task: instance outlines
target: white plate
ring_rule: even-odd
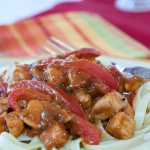
[[[150,61],[149,63],[147,62],[135,60],[130,59],[118,58],[107,56],[99,56],[101,57],[108,61],[108,62],[112,62],[118,64],[119,66],[124,68],[125,67],[133,67],[138,66],[143,67],[150,68]],[[36,60],[31,59],[30,60],[22,61],[17,61],[20,62],[22,64],[29,64],[35,61]],[[0,68],[0,72],[1,72],[9,67],[11,64],[10,65],[6,65],[5,67],[5,65],[1,67]]]
[[[126,59],[112,57],[106,56],[101,56],[99,57],[104,57],[102,58],[108,61],[108,62],[112,62],[117,64],[121,67],[133,67],[138,66],[143,67],[150,68],[150,63],[136,60]],[[22,64],[30,64],[34,62],[35,60],[32,59],[30,60],[19,62]],[[147,134],[146,132],[144,139],[145,137],[145,141],[150,140],[150,132],[149,132]],[[2,72],[2,71],[7,69],[11,64],[0,68],[0,72]]]
[[[100,56],[101,59],[101,57],[105,59],[109,62],[112,62],[117,64],[121,67],[125,67],[123,68],[128,67],[133,67],[137,66],[142,67],[150,68],[150,60],[148,64],[148,61],[144,61],[140,60],[142,61],[138,60],[140,61],[132,59],[118,58],[107,56]]]
[[[0,72],[1,72],[9,68],[9,66],[13,64],[14,61],[15,63],[15,61],[20,63],[21,64],[30,64],[34,62],[36,60],[29,59],[31,60],[21,61],[20,59],[18,60],[13,60],[8,64],[10,65],[4,65],[1,67],[0,68]],[[5,64],[5,63],[4,62],[4,64]]]

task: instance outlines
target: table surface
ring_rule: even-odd
[[[84,0],[81,2],[76,3],[72,2],[68,2],[56,5],[55,7],[51,9],[39,14],[33,17],[36,17],[34,18],[48,14],[58,13],[58,12],[77,11],[85,11],[97,13],[126,33],[130,36],[144,45],[149,48],[150,48],[150,11],[148,12],[137,13],[125,12],[117,9],[114,4],[115,1],[113,0]]]

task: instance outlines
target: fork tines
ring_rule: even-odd
[[[54,37],[50,36],[46,42],[46,43],[47,44],[42,47],[43,49],[44,50],[50,54],[53,55],[64,54],[68,52],[74,51],[75,49],[75,48],[60,40]]]

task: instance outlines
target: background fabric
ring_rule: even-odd
[[[115,0],[65,0],[58,0],[52,1],[48,0],[40,1],[31,0],[30,3],[26,0],[20,0],[17,6],[16,4],[18,0],[13,3],[17,9],[14,9],[13,15],[16,13],[16,16],[23,13],[25,10],[29,14],[20,18],[10,20],[12,16],[12,7],[10,10],[4,8],[11,8],[7,6],[12,6],[11,3],[5,3],[10,0],[4,1],[0,0],[1,6],[6,11],[2,13],[2,9],[0,9],[0,20],[4,19],[8,14],[10,14],[9,18],[10,23],[6,23],[0,26],[0,65],[4,65],[12,63],[14,60],[18,61],[38,57],[47,54],[46,52],[42,50],[42,46],[47,40],[48,36],[52,35],[78,48],[85,47],[93,47],[99,49],[103,54],[117,57],[134,58],[146,59],[149,58],[150,42],[150,32],[149,28],[150,24],[150,11],[137,13],[125,12],[120,10],[115,7]],[[54,5],[46,5],[46,9],[38,9],[37,5],[41,4],[41,7],[45,8],[44,4],[45,4],[49,1]],[[32,13],[30,12],[28,7],[24,7],[30,4],[30,10],[33,8],[36,10],[36,13]],[[7,4],[6,6],[2,5],[2,2]],[[24,4],[23,10],[21,4]],[[25,5],[22,1],[26,2]],[[55,3],[59,1],[59,3]],[[80,2],[73,2],[78,1]],[[35,3],[36,5],[32,4]]]
[[[65,13],[59,13],[51,15],[46,15],[39,17],[30,19],[13,24],[8,25],[4,26],[0,26],[0,56],[17,57],[34,57],[39,56],[46,53],[46,52],[42,50],[42,45],[44,45],[49,36],[53,36],[77,48],[88,47],[92,47],[97,49],[104,55],[114,56],[118,57],[139,58],[150,58],[150,52],[148,48],[137,42],[110,23],[103,18],[98,15],[94,13],[80,12],[67,12]]]
[[[85,11],[92,12],[96,13],[104,18],[108,21],[136,40],[146,46],[150,49],[150,28],[149,30],[150,24],[150,11],[144,12],[134,13],[122,11],[116,8],[114,4],[115,4],[115,0],[84,0],[78,3],[64,3],[60,4],[49,10],[39,14],[39,15],[36,16],[40,16],[48,14],[58,13],[72,11]]]

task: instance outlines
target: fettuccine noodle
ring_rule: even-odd
[[[122,148],[120,149],[125,150],[131,148],[132,148],[131,150],[134,150],[132,147],[139,145],[141,146],[136,147],[136,150],[138,149],[138,147],[141,149],[146,147],[148,148],[150,144],[144,143],[144,133],[150,131],[150,115],[149,111],[147,114],[147,108],[149,107],[150,103],[150,82],[148,82],[141,86],[137,92],[137,96],[135,98],[133,102],[133,106],[135,110],[135,118],[134,118],[136,122],[136,130],[134,135],[132,139],[126,140],[117,140],[106,132],[101,123],[100,121],[99,126],[99,128],[101,128],[103,132],[103,137],[101,143],[98,145],[90,145],[83,143],[84,147],[85,148],[80,148],[80,143],[81,145],[82,140],[81,138],[74,140],[69,140],[67,144],[62,148],[59,150],[80,150],[84,149],[89,150],[113,150],[111,149],[119,150],[121,146]],[[19,150],[36,150],[40,148],[42,149],[40,150],[46,150],[46,149],[43,144],[37,136],[32,139],[24,135],[19,136],[17,140],[13,135],[12,135],[6,132],[3,132],[0,136],[0,150],[12,149]],[[25,143],[20,141],[30,141],[30,143]],[[55,148],[52,149],[55,150]]]
[[[150,140],[150,81],[145,83],[136,91],[136,95],[133,101],[133,108],[135,113],[134,117],[135,123],[136,124],[134,134],[132,138],[127,140],[121,140],[117,139],[111,135],[107,132],[108,130],[104,128],[102,123],[99,118],[99,123],[97,123],[97,127],[101,129],[102,133],[102,138],[99,144],[97,145],[90,145],[84,142],[85,141],[81,138],[73,139],[73,138],[69,136],[70,137],[67,143],[61,148],[58,150],[113,150],[111,149],[120,150],[128,150],[126,149],[134,150],[138,150],[142,149],[146,150],[148,149],[150,145],[146,142],[144,141]],[[40,140],[40,138],[36,136],[33,138],[31,138],[23,134],[16,138],[11,134],[6,132],[2,132],[0,135],[0,150],[11,150],[9,149],[16,150],[46,150],[44,143]],[[52,150],[57,150],[56,148],[52,148]],[[122,101],[124,101],[123,98]],[[133,129],[132,132],[133,134]]]

